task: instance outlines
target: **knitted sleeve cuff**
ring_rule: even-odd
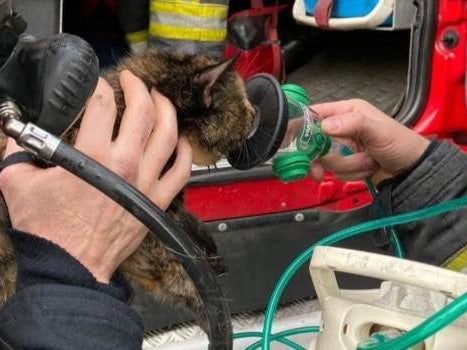
[[[119,273],[115,273],[111,280],[108,284],[98,282],[90,272],[76,259],[59,246],[50,241],[28,233],[8,228],[7,232],[15,248],[18,262],[17,273],[17,291],[36,284],[59,284],[82,287],[102,292],[115,298],[125,302],[129,302],[132,296],[132,289]]]

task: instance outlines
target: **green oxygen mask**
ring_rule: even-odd
[[[327,154],[331,151],[332,141],[330,137],[322,132],[320,123],[322,119],[319,114],[308,107],[310,100],[306,92],[302,87],[292,84],[283,84],[281,88],[286,98],[289,117],[289,122],[295,122],[300,124],[299,130],[294,139],[289,146],[282,148],[278,151],[273,159],[273,170],[275,174],[281,181],[288,182],[299,180],[305,178],[310,171],[311,166],[311,162]]]

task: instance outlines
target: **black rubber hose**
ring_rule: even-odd
[[[232,348],[233,336],[229,310],[216,276],[209,266],[201,251],[182,229],[177,226],[167,215],[140,192],[117,175],[79,151],[61,141],[51,160],[55,164],[60,166],[82,179],[114,200],[132,214],[148,228],[151,234],[157,233],[162,242],[172,250],[181,253],[177,257],[193,281],[204,304],[206,320],[209,326],[209,332],[210,350],[228,350]]]
[[[20,347],[16,345],[14,341],[10,338],[4,334],[2,330],[0,330],[0,350],[20,350]]]

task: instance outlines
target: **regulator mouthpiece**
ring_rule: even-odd
[[[90,45],[81,38],[68,34],[58,34],[38,41],[32,36],[22,35],[5,63],[0,69],[0,92],[6,100],[12,100],[21,108],[22,122],[31,122],[51,133],[60,136],[76,121],[84,107],[87,100],[94,90],[98,80],[99,66],[97,57]]]
[[[281,88],[285,96],[287,101],[288,111],[288,115],[289,119],[293,119],[301,117],[303,114],[303,106],[307,107],[310,103],[310,100],[305,89],[298,85],[292,84],[283,84]]]
[[[289,119],[302,118],[302,124],[298,132],[296,137],[289,148],[279,151],[273,161],[273,170],[275,174],[282,181],[287,182],[299,180],[305,178],[308,174],[311,168],[311,162],[316,159],[325,155],[330,152],[332,144],[331,138],[322,132],[320,123],[322,118],[314,111],[308,107],[310,100],[302,87],[292,84],[286,84],[281,87],[287,99]]]
[[[272,75],[266,74],[257,74],[249,79],[246,83],[246,90],[249,101],[254,107],[257,112],[255,127],[249,138],[244,142],[240,148],[230,153],[227,158],[232,167],[241,170],[245,170],[250,169],[270,159],[278,150],[284,138],[287,127],[288,117],[288,113],[286,99],[277,80]]]

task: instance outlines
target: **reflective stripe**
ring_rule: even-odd
[[[178,15],[183,16],[190,16],[214,18],[225,19],[228,14],[228,6],[219,4],[203,4],[196,1],[191,2],[168,0],[151,0],[150,9],[152,13],[169,13]]]
[[[227,29],[210,29],[202,28],[182,27],[176,26],[166,25],[155,23],[150,23],[150,36],[158,36],[166,38],[186,40],[214,41],[225,41],[227,34]]]
[[[220,59],[223,57],[224,46],[224,42],[207,42],[203,41],[183,40],[177,40],[161,38],[162,37],[149,36],[148,43],[149,47],[152,47],[173,52],[182,52],[188,54],[198,54],[201,52],[210,56]]]
[[[203,17],[187,16],[182,16],[174,14],[153,12],[155,13],[151,13],[151,23],[156,23],[160,24],[165,25],[195,28],[218,29],[222,29],[226,28],[227,23],[227,19],[219,19],[211,20]]]
[[[448,269],[460,272],[467,268],[467,246],[466,246],[458,252],[452,257],[447,260],[442,266]]]
[[[227,36],[228,1],[224,0],[150,0],[149,46],[165,47],[168,43],[172,47],[174,51],[190,53],[198,47],[198,52],[205,52],[203,49],[208,47],[207,54],[221,57]]]
[[[145,41],[147,41],[149,34],[148,30],[141,30],[143,31],[139,31],[130,33],[126,33],[126,35],[125,35],[128,42],[132,44],[139,43]]]
[[[229,0],[200,0],[200,3],[218,4],[227,5],[229,5]]]

